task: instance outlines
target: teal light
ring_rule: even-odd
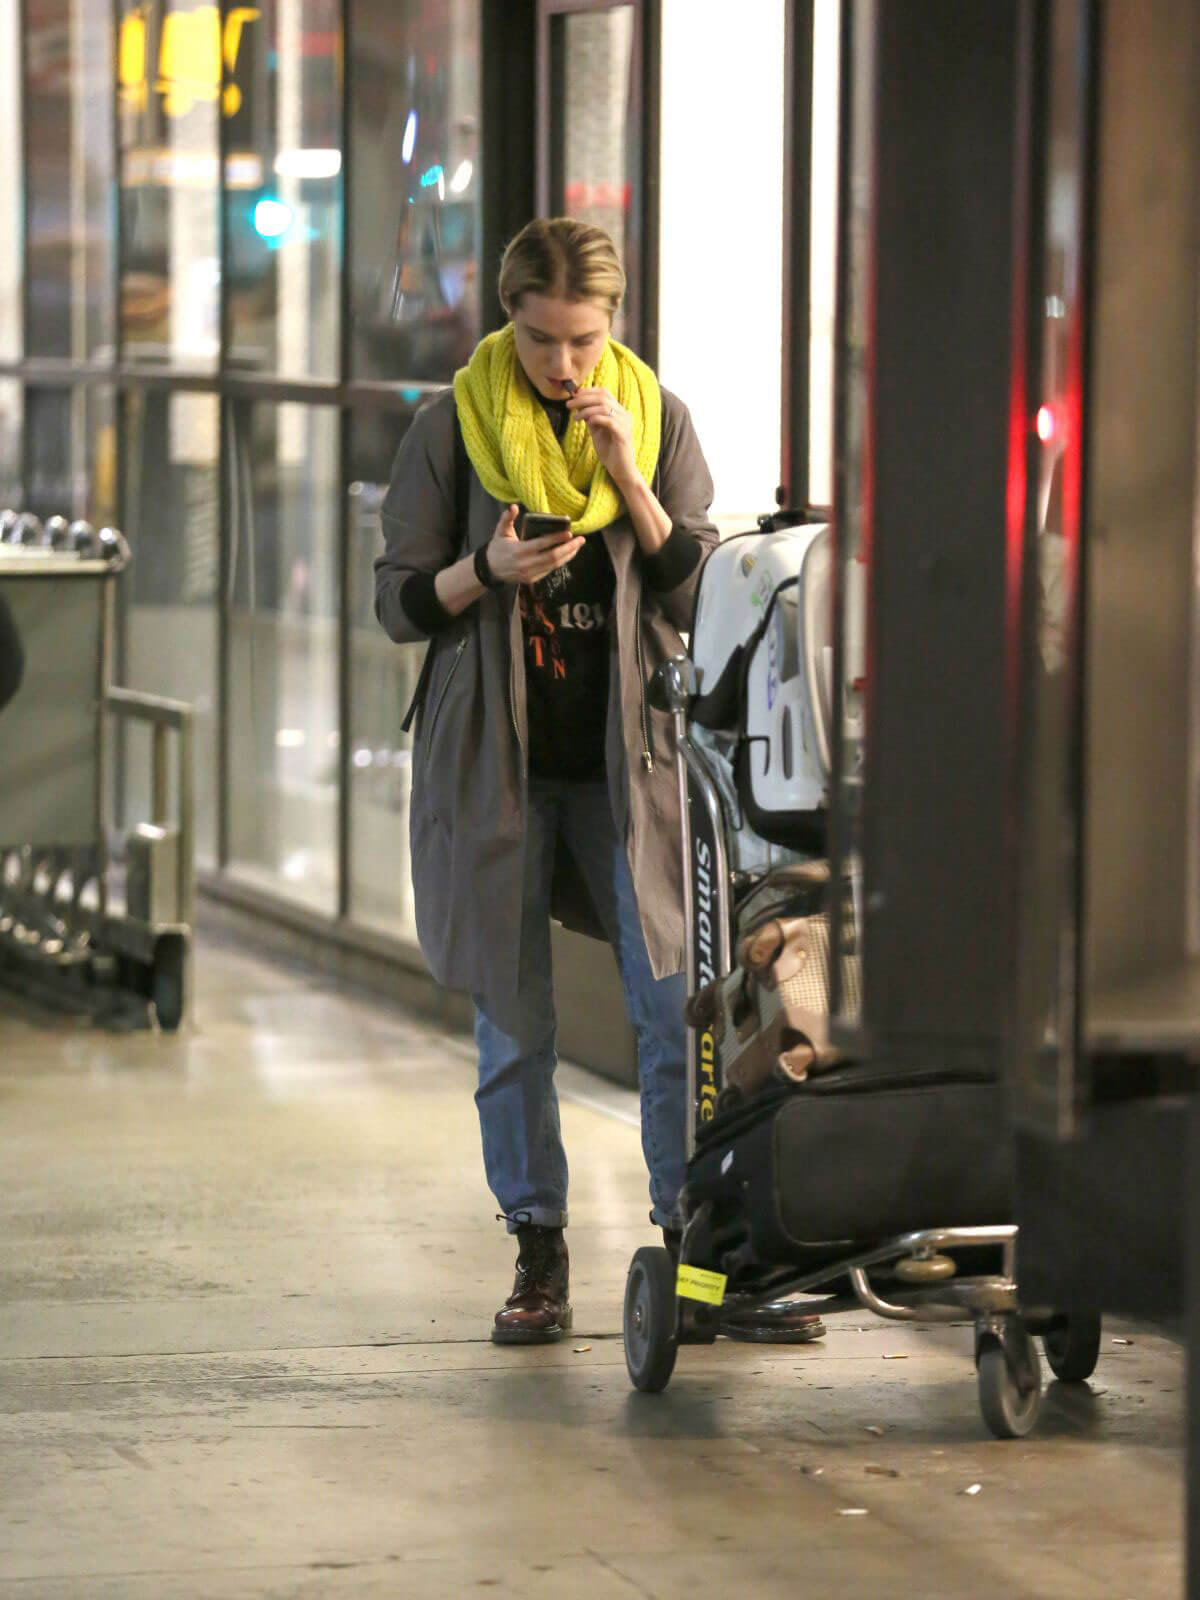
[[[427,169],[420,177],[419,181],[422,188],[436,187],[444,177],[444,169],[442,165],[438,164]]]
[[[293,221],[293,213],[291,207],[284,202],[272,197],[265,197],[257,202],[253,215],[253,222],[255,229],[261,237],[267,240],[278,240],[291,228]]]

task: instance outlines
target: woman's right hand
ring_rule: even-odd
[[[520,507],[512,503],[505,509],[487,546],[487,564],[494,578],[505,584],[531,584],[564,566],[577,554],[584,544],[583,536],[573,536],[567,531],[551,534],[528,540],[519,539],[514,528]]]

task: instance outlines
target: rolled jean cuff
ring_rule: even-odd
[[[568,1211],[534,1206],[519,1208],[506,1215],[502,1213],[500,1217],[506,1222],[507,1230],[510,1234],[515,1234],[520,1227],[529,1225],[550,1228],[565,1228],[568,1224]]]

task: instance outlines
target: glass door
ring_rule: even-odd
[[[649,105],[643,90],[650,7],[641,0],[625,0],[621,3],[582,3],[578,0],[542,0],[539,22],[539,211],[544,215],[569,215],[604,228],[612,237],[626,266],[628,286],[625,304],[614,321],[613,334],[654,364],[656,336],[650,309],[648,248],[657,228],[648,211],[652,184],[647,164],[656,142],[647,136],[646,117]]]

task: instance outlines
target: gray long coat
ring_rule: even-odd
[[[489,591],[437,637],[414,739],[410,817],[411,858],[418,936],[432,975],[444,986],[498,999],[515,992],[519,965],[527,741],[524,654],[515,586]],[[606,760],[613,815],[626,844],[648,950],[656,977],[680,970],[684,961],[679,800],[673,723],[645,701],[644,682],[660,661],[683,649],[678,629],[688,628],[697,572],[665,596],[643,585],[636,535],[627,515],[602,531],[616,573]],[[396,458],[382,512],[385,552],[376,562],[376,614],[393,641],[410,642],[424,638],[401,606],[400,589],[413,572],[434,573],[490,541],[504,506],[490,497],[472,470],[465,549],[455,521],[455,401],[449,389],[432,398],[417,413]],[[685,405],[663,390],[662,439],[655,490],[674,527],[688,529],[710,548],[718,534],[707,518],[713,484]],[[555,916],[583,932],[600,932],[579,879],[556,865]]]

